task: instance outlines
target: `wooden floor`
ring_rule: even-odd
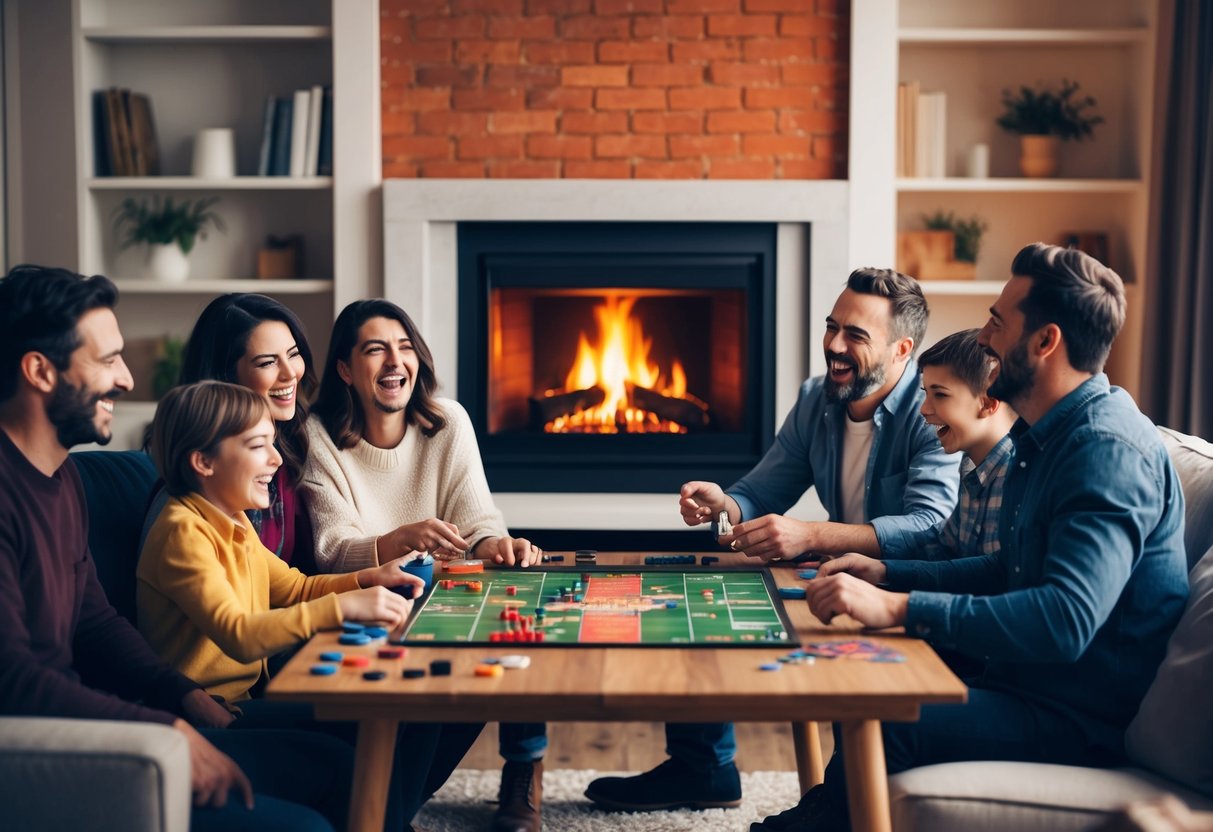
[[[548,727],[549,747],[545,760],[546,769],[592,769],[600,771],[642,771],[650,769],[666,758],[664,728],[661,723],[550,723]],[[796,767],[789,723],[737,723],[736,730],[738,748],[736,762],[741,771],[794,771]],[[502,763],[497,751],[497,725],[489,724],[460,767],[474,769],[497,769]],[[822,745],[824,758],[828,760],[833,744],[829,724],[823,726]]]

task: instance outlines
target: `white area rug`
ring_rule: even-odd
[[[737,809],[683,810],[643,813],[605,812],[594,807],[582,793],[592,779],[619,773],[588,770],[553,770],[544,774],[543,815],[544,829],[556,832],[605,832],[609,830],[650,830],[657,832],[745,832],[751,822],[790,807],[800,799],[796,772],[764,772],[742,773],[743,804]],[[495,807],[500,771],[456,770],[445,785],[423,809],[414,822],[416,828],[425,832],[468,832],[487,828]]]

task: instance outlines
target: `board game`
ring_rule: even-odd
[[[449,576],[435,582],[414,613],[401,643],[450,646],[524,642],[532,646],[611,645],[644,646],[767,647],[786,644],[792,629],[767,569],[714,567],[695,570],[632,566],[594,566],[577,568],[490,570],[474,575]]]

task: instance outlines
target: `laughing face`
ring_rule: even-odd
[[[299,381],[305,373],[305,363],[295,339],[287,325],[280,321],[263,321],[250,333],[245,353],[236,364],[236,382],[266,397],[275,421],[288,421],[295,417]]]
[[[996,376],[989,388],[989,395],[1009,403],[1015,407],[1030,395],[1035,382],[1036,370],[1029,360],[1027,345],[1028,333],[1024,332],[1025,317],[1019,307],[1031,288],[1031,278],[1014,276],[1005,286],[1000,296],[990,309],[991,315],[978,337],[978,341],[998,362]]]
[[[867,397],[885,384],[893,363],[894,346],[890,338],[890,304],[887,299],[846,289],[840,296],[827,320],[824,347],[827,369],[825,391],[828,401],[847,404]]]
[[[920,409],[925,421],[934,428],[945,452],[969,451],[982,437],[974,434],[979,425],[983,406],[982,397],[974,394],[965,382],[959,379],[945,366],[923,366],[922,371],[922,384],[925,396]]]
[[[252,427],[239,434],[223,438],[215,455],[202,461],[204,468],[198,472],[203,496],[226,514],[233,516],[250,509],[267,509],[270,504],[269,484],[282,462],[282,457],[274,447],[274,423],[267,414]]]
[[[107,444],[112,437],[114,399],[133,388],[133,380],[121,354],[124,345],[115,315],[110,308],[98,308],[87,312],[78,320],[76,330],[81,342],[79,347],[72,353],[68,369],[59,374],[46,406],[47,417],[55,427],[59,442],[65,448],[88,442]]]
[[[356,341],[348,362],[338,361],[337,368],[342,380],[352,387],[365,413],[375,410],[385,413],[403,412],[408,404],[418,375],[419,359],[403,326],[398,320],[382,317],[369,318],[359,329]]]

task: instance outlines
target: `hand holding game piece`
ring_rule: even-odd
[[[812,547],[812,523],[797,520],[778,514],[769,514],[733,526],[731,536],[721,536],[718,541],[749,557],[761,559],[766,562],[792,558]]]
[[[356,574],[360,588],[379,586],[390,588],[399,588],[409,585],[417,588],[410,594],[405,594],[405,598],[414,597],[424,590],[425,580],[403,569],[416,557],[414,552],[387,562],[379,566],[359,570]]]
[[[379,538],[380,551],[402,554],[413,552],[428,552],[437,557],[462,557],[471,545],[460,536],[458,528],[453,524],[434,518],[415,523],[403,525]]]
[[[480,542],[476,548],[476,555],[482,558],[491,559],[494,563],[510,566],[526,567],[540,562],[542,555],[542,550],[524,538],[514,538],[507,535],[500,537],[491,537]]]
[[[811,612],[827,626],[838,615],[846,614],[867,628],[880,629],[903,625],[905,621],[909,594],[889,592],[878,588],[856,577],[845,573],[822,577],[819,572],[819,577],[806,586],[806,595]]]
[[[850,574],[871,584],[879,586],[885,582],[887,575],[887,565],[881,560],[857,553],[849,553],[823,561],[817,571],[817,576],[824,577],[834,574]]]
[[[693,526],[709,523],[722,511],[727,511],[727,501],[722,488],[717,483],[698,481],[684,483],[680,490],[680,511],[686,525]]]
[[[404,598],[381,586],[340,593],[337,597],[343,618],[364,621],[382,622],[389,630],[396,630],[404,625],[412,608],[412,601]]]

